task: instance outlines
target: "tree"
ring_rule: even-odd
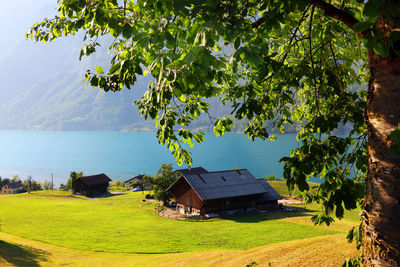
[[[64,184],[61,183],[59,187],[59,191],[65,191],[68,189],[66,189]]]
[[[16,174],[14,175],[13,176],[10,180],[10,182],[21,182],[21,180],[19,176],[19,175]]]
[[[115,180],[112,184],[112,186],[119,187],[121,184],[120,180]]]
[[[187,129],[201,115],[210,117],[216,136],[231,131],[235,121],[247,124],[245,132],[251,140],[271,138],[271,129],[285,130],[294,127],[301,145],[280,161],[284,164],[284,176],[290,189],[297,185],[302,192],[309,189],[306,181],[310,176],[324,178],[318,190],[307,194],[308,200],[322,203],[323,213],[312,218],[315,223],[331,223],[333,211],[340,219],[345,209],[353,209],[363,200],[362,225],[363,262],[367,265],[400,265],[400,232],[397,224],[400,219],[398,200],[400,189],[397,179],[400,175],[400,74],[400,2],[393,0],[372,0],[326,1],[322,0],[246,1],[116,0],[59,1],[58,16],[35,24],[26,35],[37,41],[53,41],[62,36],[72,35],[83,30],[85,44],[82,49],[80,57],[93,54],[99,45],[98,37],[105,35],[116,38],[109,47],[114,56],[106,70],[100,66],[86,73],[86,83],[107,91],[118,91],[125,87],[131,88],[139,75],[146,74],[154,77],[143,97],[135,102],[144,118],[156,119],[158,143],[167,146],[179,163],[191,164],[191,154],[181,145],[204,141],[204,134]],[[232,112],[223,117],[214,117],[206,98],[218,98],[221,103],[232,106]],[[347,137],[335,135],[335,130],[343,126],[351,129]]]
[[[30,195],[31,190],[32,192],[33,183],[33,179],[31,175],[28,175],[27,179],[24,181],[24,185],[25,189]]]
[[[43,189],[46,190],[52,190],[52,182],[47,180],[44,180],[42,184],[43,185]]]
[[[44,190],[43,189],[41,183],[37,181],[33,180],[32,179],[31,190],[32,191]]]
[[[8,178],[1,178],[0,176],[0,188],[4,185],[8,184],[10,181],[10,179]]]
[[[164,206],[166,206],[170,200],[172,196],[166,189],[176,180],[177,176],[172,170],[172,164],[162,164],[161,166],[152,180],[153,189],[154,195],[157,200],[162,201]]]
[[[143,195],[145,189],[146,190],[152,189],[154,181],[154,177],[149,175],[144,174],[143,176],[142,193]]]
[[[70,174],[70,178],[68,180],[66,186],[65,184],[65,189],[68,190],[72,190],[73,195],[74,194],[76,193],[75,190],[72,185],[73,185],[73,182],[79,178],[83,176],[83,172],[78,172],[78,173],[74,171],[71,171]]]

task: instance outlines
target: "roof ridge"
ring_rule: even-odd
[[[229,170],[215,171],[204,173],[200,173],[203,174],[209,174],[223,172],[232,172],[230,171],[235,172],[245,170],[249,171],[246,169],[236,169],[234,170]]]

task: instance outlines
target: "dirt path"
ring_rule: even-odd
[[[305,203],[301,200],[293,198],[283,198],[285,199],[278,200],[278,203],[285,205],[296,204],[301,204]]]

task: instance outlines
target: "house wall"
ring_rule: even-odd
[[[235,197],[231,198],[217,199],[202,201],[197,194],[185,179],[180,179],[174,187],[171,193],[173,197],[177,203],[177,211],[183,214],[203,214],[213,212],[220,212],[226,210],[242,209],[255,208],[257,205],[257,200],[260,198],[261,194],[256,194],[248,196]]]
[[[6,185],[5,184],[2,188],[2,194],[14,194],[18,192],[24,188],[21,187],[15,188],[11,188]]]
[[[211,200],[206,201],[204,205],[201,210],[201,213],[218,212],[220,212],[224,210],[241,209],[253,208],[257,206],[256,200],[260,197],[259,193],[254,195],[246,196],[230,198],[219,199]]]
[[[89,197],[99,195],[108,193],[108,183],[93,185],[89,186],[85,183],[80,180],[77,180],[73,185],[75,189],[75,192],[82,195],[89,196]]]
[[[178,183],[174,188],[174,190],[170,193],[174,196],[173,197],[177,203],[177,209],[179,210],[178,206],[181,207],[185,208],[186,206],[186,214],[188,210],[190,207],[192,211],[194,209],[199,212],[203,205],[204,205],[204,201],[201,200],[197,194],[191,187],[187,182],[185,179],[181,179]],[[188,212],[191,213],[193,212]]]

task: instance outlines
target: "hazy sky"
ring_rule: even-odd
[[[0,48],[3,54],[13,47],[17,41],[25,39],[25,34],[31,25],[45,17],[55,14],[55,9],[57,6],[57,0],[0,0]]]

